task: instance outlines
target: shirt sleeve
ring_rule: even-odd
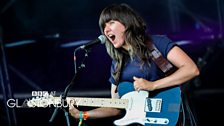
[[[163,57],[167,58],[167,55],[171,49],[175,46],[176,46],[178,45],[166,36],[164,35],[157,35],[153,37],[153,42],[158,49],[161,53],[163,56]]]

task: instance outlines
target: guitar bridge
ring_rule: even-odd
[[[148,117],[147,119],[146,117],[145,124],[147,123],[150,124],[158,124],[167,125],[169,122],[170,121],[166,118],[156,118]]]

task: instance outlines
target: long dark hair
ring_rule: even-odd
[[[104,34],[104,32],[105,24],[111,20],[115,20],[118,21],[124,25],[126,29],[125,30],[124,35],[125,39],[124,39],[126,44],[130,47],[127,53],[128,53],[131,59],[135,57],[139,58],[142,66],[144,63],[148,63],[150,56],[150,51],[148,51],[148,48],[146,42],[151,40],[150,36],[146,33],[146,25],[145,21],[141,18],[139,14],[132,9],[129,5],[125,4],[113,4],[103,9],[100,16],[99,21],[100,31],[101,29],[102,34]],[[107,51],[111,58],[116,61],[116,68],[114,74],[113,72],[113,76],[117,82],[119,76],[119,72],[121,71],[122,62],[126,62],[122,60],[124,56],[124,54],[121,48],[117,49],[107,40],[107,42],[105,43]]]

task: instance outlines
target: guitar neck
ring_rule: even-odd
[[[98,107],[108,107],[117,108],[124,109],[128,107],[128,99],[118,99],[102,98],[88,98],[82,97],[84,98],[78,97],[67,97],[66,99],[68,103],[71,103],[77,106],[83,106]],[[60,97],[55,97],[58,98]]]

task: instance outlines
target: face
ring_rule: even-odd
[[[119,48],[121,47],[126,49],[126,44],[124,42],[124,36],[125,26],[118,21],[112,20],[111,20],[105,24],[104,33],[113,45],[115,48]]]

